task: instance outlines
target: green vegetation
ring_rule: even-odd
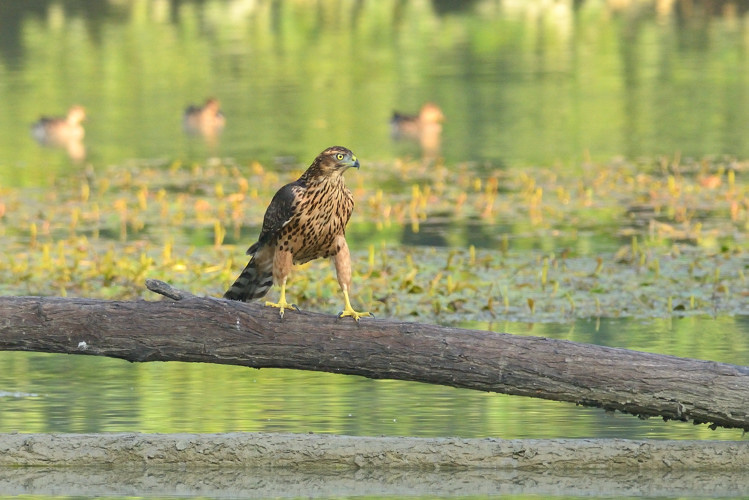
[[[588,163],[573,172],[542,168],[478,171],[469,164],[450,165],[400,161],[393,164],[369,165],[347,176],[358,204],[348,232],[356,264],[355,299],[380,316],[452,323],[498,320],[556,322],[593,317],[656,317],[747,314],[748,193],[743,162],[712,160],[691,164],[670,164],[665,161],[635,164],[621,161],[599,164]],[[206,165],[134,164],[109,168],[107,172],[56,180],[54,190],[3,188],[0,207],[4,244],[0,270],[3,294],[82,296],[112,299],[152,298],[142,285],[146,277],[159,278],[198,294],[219,296],[247,261],[243,251],[255,240],[266,207],[277,187],[299,175],[302,166],[280,175],[255,162],[248,167],[218,162]],[[317,260],[294,273],[288,292],[301,308],[335,312],[341,300],[330,264]]]
[[[523,2],[455,2],[457,12],[437,12],[439,2],[394,0],[351,2],[205,0],[200,2],[7,2],[0,76],[0,294],[160,300],[142,286],[149,276],[201,295],[220,296],[246,263],[245,250],[256,238],[266,206],[276,189],[297,176],[316,153],[335,142],[352,148],[362,160],[362,171],[346,174],[357,204],[348,232],[355,265],[353,302],[384,317],[545,336],[746,365],[749,261],[748,117],[746,13],[725,8],[725,16],[657,10],[648,2]],[[740,439],[738,433],[634,419],[565,405],[430,386],[312,373],[191,364],[126,364],[118,360],[4,352],[0,358],[0,431],[144,431],[153,432],[253,430],[363,434],[529,437],[592,436]],[[74,102],[87,106],[86,162],[70,163],[64,152],[41,148],[29,137],[29,124],[42,113],[62,113]],[[426,100],[438,101],[446,116],[438,161],[422,163],[419,145],[392,142],[387,123],[393,109],[413,113]],[[316,260],[293,273],[288,297],[304,309],[335,314],[342,304],[331,264]],[[211,95],[220,98],[228,124],[215,149],[182,134],[180,110]]]

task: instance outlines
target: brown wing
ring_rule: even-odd
[[[303,183],[298,180],[284,186],[275,194],[268,207],[265,214],[262,228],[257,242],[250,247],[246,253],[253,256],[259,248],[267,244],[273,244],[283,228],[295,214],[299,199],[305,188]]]

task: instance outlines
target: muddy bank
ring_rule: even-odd
[[[6,495],[35,495],[83,497],[170,497],[243,498],[331,498],[373,496],[378,497],[451,497],[509,495],[535,495],[546,498],[556,496],[579,497],[691,497],[742,497],[749,491],[749,475],[729,471],[583,470],[550,471],[546,470],[469,469],[436,471],[381,469],[352,469],[317,471],[304,471],[285,468],[193,467],[152,466],[128,468],[90,467],[0,467],[0,492]]]
[[[532,494],[544,496],[738,496],[749,490],[749,442],[592,440],[526,440],[366,437],[253,433],[202,434],[0,434],[0,491],[9,494],[65,495],[72,496],[200,496],[235,498],[364,496],[368,495],[445,496]]]
[[[197,434],[149,434],[127,433],[101,434],[17,434],[0,434],[0,466],[46,466],[107,467],[147,466],[287,468],[297,470],[383,469],[438,470],[442,469],[563,470],[610,470],[694,471],[698,470],[749,471],[749,441],[644,441],[596,439],[511,440],[489,439],[369,437],[303,434],[247,433]]]

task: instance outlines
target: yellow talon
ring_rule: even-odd
[[[338,314],[338,318],[349,316],[353,317],[358,324],[360,318],[366,316],[371,317],[375,316],[370,312],[358,312],[352,309],[348,310],[344,310]]]
[[[338,318],[349,316],[353,317],[356,322],[358,323],[361,317],[369,316],[370,318],[375,316],[370,312],[359,312],[355,311],[351,305],[347,290],[345,289],[343,290],[345,303],[344,310],[338,314]]]
[[[281,319],[283,319],[285,308],[291,308],[296,309],[298,312],[299,308],[295,304],[287,303],[285,296],[285,280],[281,287],[281,291],[278,303],[276,303],[269,301],[265,301],[265,306],[274,307],[279,308],[279,312]]]
[[[285,301],[279,301],[278,303],[274,303],[266,300],[265,305],[266,306],[279,308],[279,313],[282,320],[283,318],[285,309],[289,308],[290,309],[294,309],[298,311],[300,310],[295,304],[291,304]]]

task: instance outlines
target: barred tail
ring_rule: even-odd
[[[262,297],[265,295],[273,284],[272,269],[272,261],[270,266],[259,265],[258,259],[253,257],[236,280],[224,294],[224,298],[232,300],[246,301]]]

